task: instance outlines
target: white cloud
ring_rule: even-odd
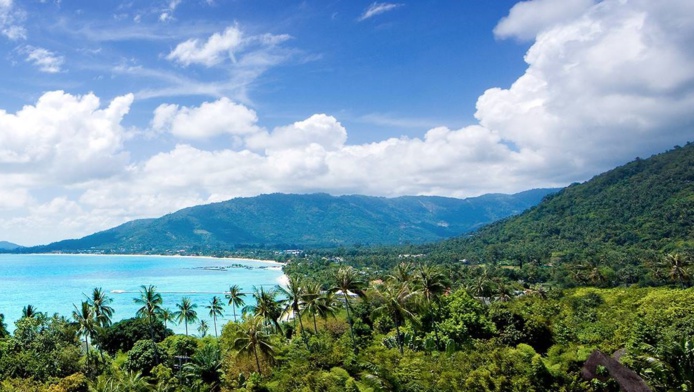
[[[179,138],[188,139],[206,139],[220,135],[228,135],[241,136],[258,132],[256,112],[244,106],[232,102],[227,98],[222,98],[216,101],[203,103],[198,107],[179,107],[178,105],[162,104],[155,110],[154,117],[151,123],[152,128],[157,131],[168,131]]]
[[[92,94],[81,96],[75,96],[59,91],[45,93],[40,97],[35,106],[26,106],[14,114],[0,110],[0,182],[7,186],[16,185],[38,187],[51,185],[68,186],[110,176],[121,171],[128,156],[122,149],[126,134],[120,123],[132,103],[132,95],[117,97],[105,109],[100,109],[100,100]]]
[[[24,12],[15,7],[12,0],[0,0],[0,33],[9,39],[13,41],[21,40],[26,38],[27,33],[25,28],[22,24],[25,18]]]
[[[162,11],[158,19],[162,22],[168,22],[174,20],[174,13],[176,9],[181,2],[181,0],[170,0],[166,8]]]
[[[694,41],[694,29],[688,21],[694,14],[694,3],[687,1],[630,1],[604,0],[577,17],[540,32],[526,56],[528,70],[508,89],[490,89],[478,100],[476,116],[482,125],[498,132],[503,139],[513,142],[519,149],[532,151],[542,158],[545,167],[544,176],[561,181],[582,179],[639,155],[648,154],[691,140],[694,112],[688,109],[694,106],[694,69],[686,65],[694,63],[694,50],[689,43]]]
[[[370,5],[358,19],[358,21],[362,21],[370,18],[393,10],[403,5],[402,4],[392,3],[381,3],[375,2]]]
[[[287,52],[276,48],[292,37],[286,34],[277,35],[268,33],[260,35],[250,36],[245,35],[237,25],[226,28],[222,33],[214,33],[205,42],[198,39],[190,39],[178,44],[166,57],[169,61],[174,61],[185,66],[196,64],[211,67],[227,61],[238,67],[266,67],[281,63],[287,56]]]
[[[594,4],[596,0],[529,0],[520,2],[513,6],[508,16],[503,18],[494,29],[494,33],[497,37],[504,38],[515,37],[522,40],[534,39],[536,35],[546,29],[556,25],[573,19],[582,14],[590,7]]]
[[[190,39],[177,45],[175,49],[166,58],[186,66],[193,64],[200,64],[208,67],[213,66],[227,59],[230,59],[235,62],[235,51],[240,50],[244,43],[243,34],[236,26],[226,28],[224,32],[220,33],[216,33],[211,36],[204,43],[197,39]]]
[[[296,122],[291,125],[277,128],[270,134],[264,132],[253,135],[247,139],[247,145],[253,149],[262,149],[270,151],[297,149],[302,149],[310,146],[314,144],[328,150],[337,150],[343,147],[347,137],[347,133],[345,129],[334,117],[323,114],[316,114],[303,121]]]
[[[61,68],[64,62],[64,57],[56,54],[46,49],[32,46],[25,46],[22,51],[26,54],[26,61],[34,64],[41,72],[50,73],[56,73],[61,72]]]

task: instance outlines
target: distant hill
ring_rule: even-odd
[[[492,194],[466,199],[435,197],[408,197],[388,198],[361,196],[332,196],[325,194],[294,195],[290,194],[272,194],[246,198],[238,198],[223,202],[187,208],[157,219],[138,220],[79,239],[62,241],[43,246],[22,249],[23,252],[65,252],[100,251],[122,253],[210,252],[248,247],[299,248],[324,246],[420,243],[448,238],[469,232],[493,221],[517,214],[538,203],[545,196],[557,191],[556,189],[536,189],[512,195]]]
[[[14,250],[20,248],[21,248],[21,246],[10,242],[4,241],[0,241],[0,250]]]
[[[621,263],[626,266],[630,263],[653,261],[661,253],[678,252],[693,254],[694,248],[694,144],[689,144],[646,159],[639,159],[595,177],[586,183],[572,185],[548,197],[535,207],[517,216],[493,223],[473,234],[431,245],[427,250],[447,259],[466,259],[479,261],[522,260],[541,260],[548,262],[595,260],[610,263]]]

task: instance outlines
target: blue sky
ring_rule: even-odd
[[[535,187],[562,186],[588,178],[639,156],[645,157],[694,139],[694,49],[694,6],[690,0],[576,0],[484,1],[472,0],[379,2],[363,1],[294,1],[232,0],[110,1],[0,0],[0,239],[28,245],[81,236],[137,218],[154,217],[192,205],[273,192],[301,193],[364,194],[390,197],[413,194],[464,197],[493,192],[515,192]]]

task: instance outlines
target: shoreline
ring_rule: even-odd
[[[182,255],[165,255],[143,254],[120,254],[116,253],[110,254],[88,253],[29,253],[25,254],[15,253],[5,253],[9,255],[29,255],[52,256],[95,256],[106,257],[110,256],[119,257],[147,257],[170,258],[183,258],[200,259],[223,260],[234,260],[264,263],[281,266],[285,266],[287,264],[273,260],[268,260],[248,258],[238,257],[226,257],[204,256]]]

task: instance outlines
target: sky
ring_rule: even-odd
[[[124,1],[0,0],[0,239],[28,246],[87,235],[134,219],[156,217],[190,206],[273,192],[298,193],[360,194],[377,196],[428,195],[467,197],[490,193],[512,193],[538,187],[559,187],[582,181],[639,157],[643,158],[694,140],[694,1],[688,0],[447,0],[380,2],[349,0],[206,0]]]

